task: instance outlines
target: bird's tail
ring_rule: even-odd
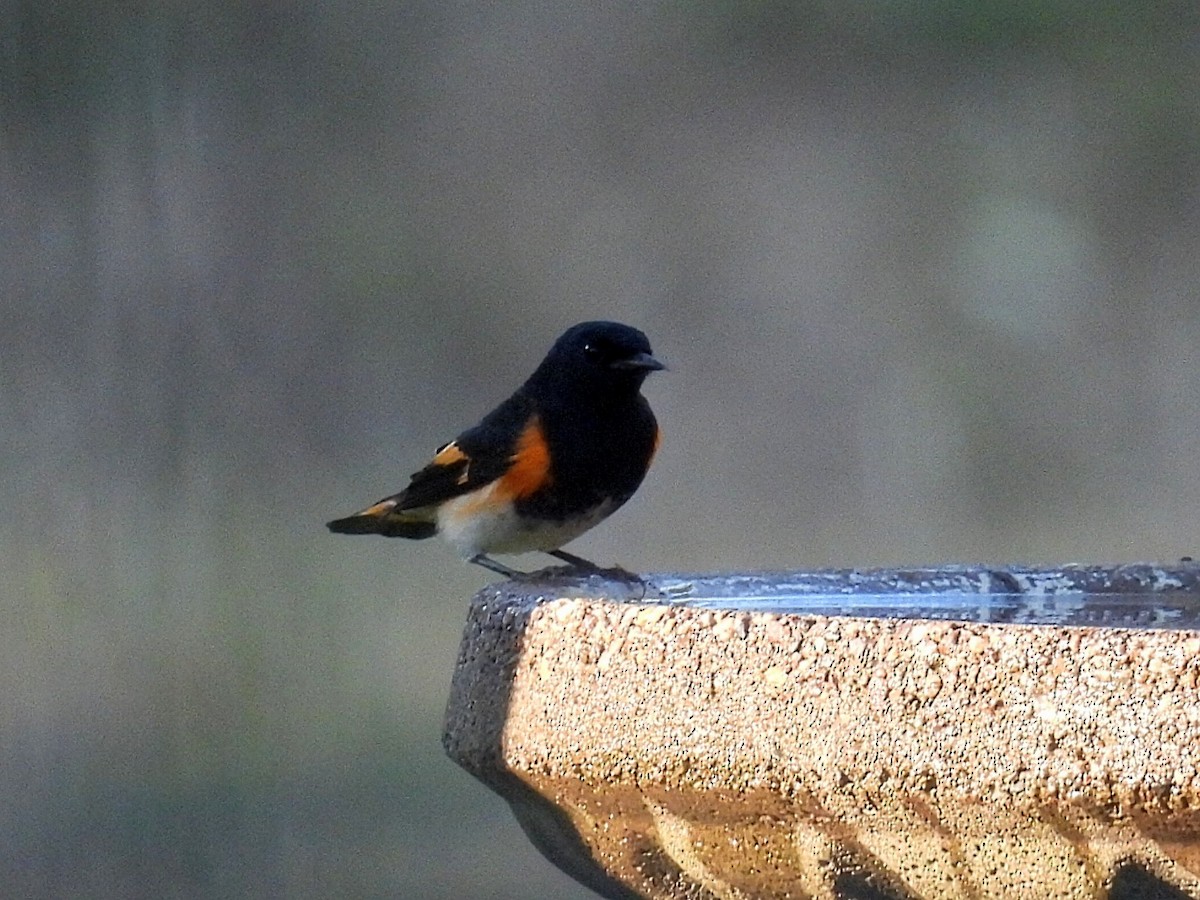
[[[431,508],[397,510],[397,499],[389,498],[350,516],[328,522],[327,526],[332,532],[346,534],[376,534],[388,537],[399,537],[411,539],[423,539],[431,537],[436,533],[436,524]]]

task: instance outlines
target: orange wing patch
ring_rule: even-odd
[[[539,418],[534,416],[518,437],[510,467],[498,480],[496,487],[497,496],[509,500],[513,500],[531,495],[551,484],[553,478],[550,451]]]
[[[460,463],[464,463],[462,471],[456,480],[457,484],[462,485],[467,483],[469,476],[470,459],[458,446],[456,442],[452,441],[439,448],[432,461],[432,465],[445,466],[450,466]]]
[[[468,458],[458,446],[456,442],[452,441],[440,447],[437,451],[432,461],[434,464],[448,466],[463,460],[468,460]]]

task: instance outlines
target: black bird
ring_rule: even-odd
[[[649,373],[665,367],[653,355],[645,334],[634,328],[610,321],[579,323],[565,332],[527,381],[479,423],[439,449],[429,464],[413,475],[407,488],[357,513],[328,523],[331,532],[423,539],[439,533],[466,559],[508,577],[522,575],[487,554],[544,551],[576,567],[597,570],[595,564],[562,550],[562,546],[608,517],[631,497],[644,478],[660,441],[660,430],[640,387]]]

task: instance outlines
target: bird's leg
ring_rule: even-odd
[[[518,579],[527,577],[528,573],[523,572],[513,569],[498,562],[484,554],[481,553],[469,558],[469,562],[479,565],[491,571],[511,579]]]
[[[604,571],[600,566],[586,559],[560,549],[556,549],[546,551],[548,555],[553,556],[565,562],[572,567],[598,573]]]

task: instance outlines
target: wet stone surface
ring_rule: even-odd
[[[551,860],[606,897],[1200,897],[1200,632],[1185,617],[1196,609],[1200,566],[1044,569],[962,569],[709,577],[651,576],[646,594],[553,573],[543,580],[492,586],[473,600],[452,688],[444,742],[451,757],[506,797],[526,831]],[[1038,611],[1053,624],[995,619],[991,599]],[[814,599],[857,614],[831,615],[803,605]],[[931,608],[951,612],[943,618],[910,615]],[[1076,625],[1081,610],[1098,622]]]

